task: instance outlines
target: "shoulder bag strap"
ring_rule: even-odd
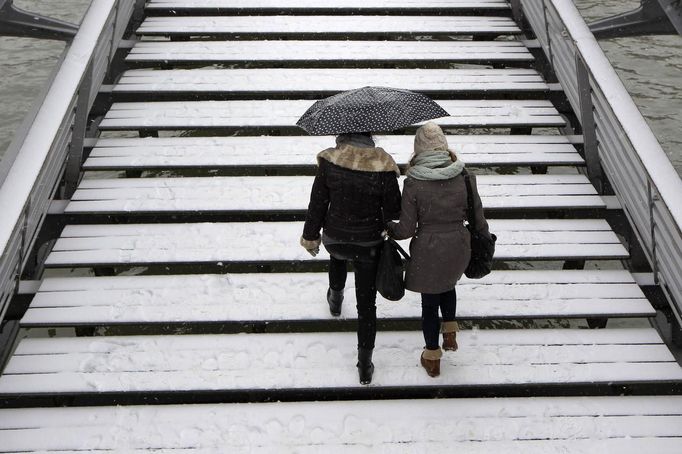
[[[394,246],[405,259],[409,260],[410,258],[409,254],[400,246],[398,242],[393,239],[389,237],[387,240],[388,241]]]
[[[381,203],[380,207],[381,215],[381,223],[384,228],[385,228],[387,223],[385,218],[383,202],[384,202],[385,185],[385,181],[383,173],[380,177],[381,179]]]
[[[474,205],[472,189],[471,184],[470,177],[467,171],[463,169],[463,173],[467,192],[467,213],[468,221],[473,231],[476,231],[476,219],[474,209]]]

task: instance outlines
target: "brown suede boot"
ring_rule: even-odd
[[[436,377],[440,375],[440,359],[442,356],[442,351],[440,348],[433,350],[427,349],[425,348],[422,353],[420,361],[429,376]]]
[[[441,323],[441,330],[443,337],[443,349],[447,351],[455,351],[459,348],[456,339],[456,334],[459,328],[457,321],[445,321]]]

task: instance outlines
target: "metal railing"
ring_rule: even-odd
[[[565,92],[568,99],[582,126],[589,177],[597,187],[601,187],[602,168],[613,188],[653,270],[655,282],[661,287],[669,301],[678,323],[682,322],[682,221],[682,181],[636,106],[571,0],[516,0],[511,2],[517,17],[521,12],[533,29]]]
[[[66,194],[77,184],[83,153],[83,142],[89,112],[125,31],[136,8],[141,9],[144,3],[140,0],[93,0],[73,40],[64,51],[45,91],[25,119],[0,164],[0,252],[0,321],[4,318],[10,301],[17,292],[21,275],[49,208],[50,203],[63,180]]]

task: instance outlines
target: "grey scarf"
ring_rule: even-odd
[[[448,152],[438,151],[428,151],[420,153],[413,158],[412,165],[406,172],[407,176],[419,180],[444,180],[453,178],[460,174],[464,168],[464,163],[459,159],[453,162]]]

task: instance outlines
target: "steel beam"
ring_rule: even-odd
[[[602,184],[603,174],[598,152],[598,142],[596,132],[596,126],[594,118],[591,87],[589,79],[589,74],[585,63],[581,55],[577,52],[575,60],[580,107],[580,120],[584,142],[584,151],[588,177],[600,194],[604,193]]]
[[[603,39],[632,36],[671,34],[682,34],[682,8],[680,0],[641,0],[640,6],[634,10],[602,19],[589,24],[591,30],[597,39]]]
[[[78,31],[78,26],[67,22],[43,16],[16,8],[13,4],[13,0],[0,0],[0,35],[9,36],[71,41]]]

